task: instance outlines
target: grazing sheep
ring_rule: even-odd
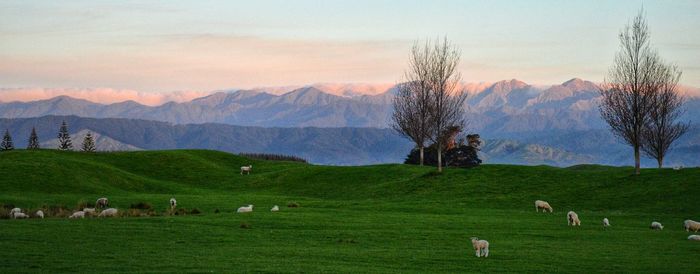
[[[608,218],[604,218],[603,221],[603,226],[605,227],[609,227],[610,225]]]
[[[243,175],[244,171],[246,174],[250,174],[250,172],[252,169],[252,165],[247,165],[249,166],[241,166],[240,170],[241,170],[240,174]]]
[[[67,218],[73,219],[74,218],[84,218],[85,216],[85,212],[83,211],[77,211],[75,212]]]
[[[251,212],[253,211],[253,205],[247,205],[249,206],[239,207],[237,210],[238,213],[242,213]]]
[[[673,169],[676,170],[680,170],[684,167],[681,165],[677,166],[674,166]]]
[[[20,212],[17,212],[13,214],[13,218],[16,219],[26,219],[30,217],[30,216],[24,213]]]
[[[553,208],[550,206],[548,202],[539,200],[536,200],[535,202],[536,212],[539,212],[539,209],[542,209],[544,213],[545,212],[550,211],[548,212],[553,212]]]
[[[474,249],[476,253],[476,257],[482,257],[480,256],[488,257],[489,253],[489,242],[485,240],[480,240],[476,237],[472,237],[471,240]]]
[[[170,202],[170,209],[173,210],[176,208],[177,202],[175,198],[173,198],[175,197],[171,198],[169,202]]]
[[[83,213],[84,211],[86,215],[91,216],[96,215],[96,209],[94,208],[83,208]]]
[[[700,241],[700,235],[690,235],[688,238],[688,240],[691,240]]]
[[[9,213],[10,217],[15,217],[13,216],[17,213],[21,213],[21,209],[19,208],[13,208]]]
[[[35,212],[35,216],[42,219],[44,218],[44,214],[42,210],[39,210]]]
[[[118,212],[119,211],[115,208],[109,208],[104,210],[97,216],[100,217],[116,217]]]
[[[650,228],[650,229],[655,230],[663,230],[664,226],[660,223],[655,221],[651,223]]]
[[[567,214],[568,225],[579,226],[580,226],[580,221],[577,214],[575,212],[571,211],[570,210]]]
[[[271,212],[275,212],[279,211],[279,207],[276,205],[275,205],[271,208]]]
[[[96,200],[95,207],[98,208],[106,208],[109,204],[109,202],[107,198],[103,197]]]
[[[700,230],[700,222],[695,221],[691,220],[685,220],[684,223],[684,227],[686,231],[690,231],[691,230],[695,232],[698,232],[696,231]]]

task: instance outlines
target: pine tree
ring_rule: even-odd
[[[6,129],[2,142],[0,144],[0,150],[6,151],[13,150],[14,148],[13,142],[9,132],[10,131]]]
[[[34,126],[30,135],[27,149],[39,149],[40,147],[37,134],[36,133]]]
[[[94,152],[97,150],[96,149],[93,137],[91,133],[89,131],[86,136],[84,138],[82,145],[82,151],[85,152]]]
[[[59,143],[59,150],[72,150],[73,146],[72,145],[71,139],[69,134],[68,131],[67,122],[63,121],[59,131],[58,137]]]

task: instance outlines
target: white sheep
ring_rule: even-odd
[[[115,208],[109,208],[104,210],[97,216],[100,217],[116,217],[118,212],[119,211]]]
[[[550,206],[548,202],[540,200],[536,200],[535,203],[536,212],[539,212],[539,209],[542,209],[544,213],[545,212],[550,211],[548,212],[553,212],[553,208]]]
[[[10,217],[15,217],[13,216],[17,213],[21,213],[21,209],[19,208],[13,208],[9,213]]]
[[[603,221],[603,226],[605,227],[609,227],[610,225],[608,218],[604,218]]]
[[[37,217],[42,219],[44,218],[44,214],[42,210],[39,210],[35,212],[35,216],[37,216]]]
[[[480,256],[488,257],[489,253],[489,242],[485,240],[480,240],[476,237],[472,237],[471,240],[473,247],[475,251],[476,257],[482,257]]]
[[[109,202],[107,198],[103,197],[96,200],[95,207],[98,208],[106,208],[109,204]]]
[[[169,202],[170,202],[170,209],[173,210],[176,208],[177,204],[177,202],[175,198],[173,198],[175,197],[171,198]]]
[[[243,175],[244,171],[246,174],[250,174],[250,172],[252,169],[252,165],[247,165],[249,166],[241,166],[240,170],[241,170],[240,174]]]
[[[73,219],[76,218],[84,218],[85,216],[85,212],[83,211],[77,211],[75,212],[67,218]]]
[[[253,205],[247,205],[249,206],[239,207],[237,210],[238,213],[242,213],[251,212],[253,211]]]
[[[13,218],[16,219],[25,219],[30,217],[30,216],[24,213],[20,212],[17,212],[13,214]]]
[[[691,220],[685,220],[684,223],[684,227],[686,231],[690,231],[691,230],[695,232],[698,232],[696,231],[700,230],[700,222],[695,221]]]
[[[91,216],[97,215],[96,214],[96,209],[94,208],[83,208],[82,212],[83,211],[84,211],[86,215]]]
[[[580,221],[577,214],[575,212],[571,211],[570,210],[567,214],[567,217],[568,225],[579,226],[580,226]]]
[[[280,210],[279,209],[278,205],[274,205],[271,209],[270,211],[272,212],[276,212]]]
[[[690,235],[689,237],[688,235],[688,240],[700,241],[700,235]]]
[[[663,230],[664,226],[660,223],[655,221],[651,223],[650,228],[650,229],[655,230]]]

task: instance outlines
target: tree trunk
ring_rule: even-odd
[[[657,160],[658,166],[658,168],[663,168],[663,157],[659,157]]]
[[[640,173],[640,150],[639,146],[634,146],[635,162],[635,175],[639,175]]]
[[[420,166],[424,166],[424,147],[422,146],[421,145],[419,149],[420,151]]]
[[[438,142],[437,150],[438,154],[437,156],[438,158],[438,172],[442,172],[442,160],[441,153],[442,155],[441,148],[441,142]]]

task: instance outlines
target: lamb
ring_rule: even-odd
[[[85,212],[86,215],[91,216],[96,215],[96,209],[94,208],[83,208],[83,210],[81,211]]]
[[[489,253],[489,242],[485,240],[480,240],[476,237],[472,237],[471,240],[474,249],[476,253],[476,257],[482,257],[480,256],[488,257]]]
[[[241,166],[240,170],[241,170],[240,174],[243,175],[244,171],[246,174],[250,174],[250,172],[252,169],[252,165],[247,165],[249,166]]]
[[[95,206],[97,208],[106,208],[109,204],[109,202],[107,198],[103,197],[101,198],[100,198],[96,201]]]
[[[242,213],[251,212],[253,211],[253,205],[247,205],[249,206],[239,207],[237,210],[238,213]]]
[[[651,223],[650,228],[650,229],[655,230],[663,230],[663,226],[664,227],[661,223],[655,221]]]
[[[575,212],[571,211],[570,210],[567,214],[568,225],[579,226],[580,226],[580,221],[577,214]]]
[[[552,212],[553,210],[551,206],[550,206],[548,202],[539,200],[536,200],[535,202],[536,212],[539,212],[539,208],[543,210],[543,212],[548,212],[546,211]]]
[[[173,210],[176,208],[177,202],[175,198],[173,198],[175,197],[171,198],[169,202],[170,202],[170,209]]]
[[[29,215],[26,214],[21,212],[17,212],[12,215],[14,219],[24,219],[29,218]]]
[[[44,214],[42,210],[38,210],[37,212],[36,210],[35,216],[42,219],[44,218]]]
[[[605,227],[609,227],[610,225],[608,218],[604,218],[603,221],[603,226]]]
[[[279,207],[276,205],[274,205],[271,209],[270,211],[272,212],[276,212],[279,211]]]
[[[13,216],[17,213],[21,213],[21,209],[19,208],[13,208],[9,213],[10,217],[15,217]]]
[[[115,208],[109,208],[104,210],[97,216],[100,217],[116,217],[118,212],[119,211]]]
[[[75,212],[67,218],[73,219],[76,218],[84,218],[85,216],[85,212],[83,211],[77,211]]]
[[[684,227],[686,231],[694,230],[692,231],[697,232],[700,230],[700,222],[695,221],[691,220],[685,220],[684,223]]]
[[[688,240],[700,241],[700,235],[690,235],[689,237],[688,235]]]

